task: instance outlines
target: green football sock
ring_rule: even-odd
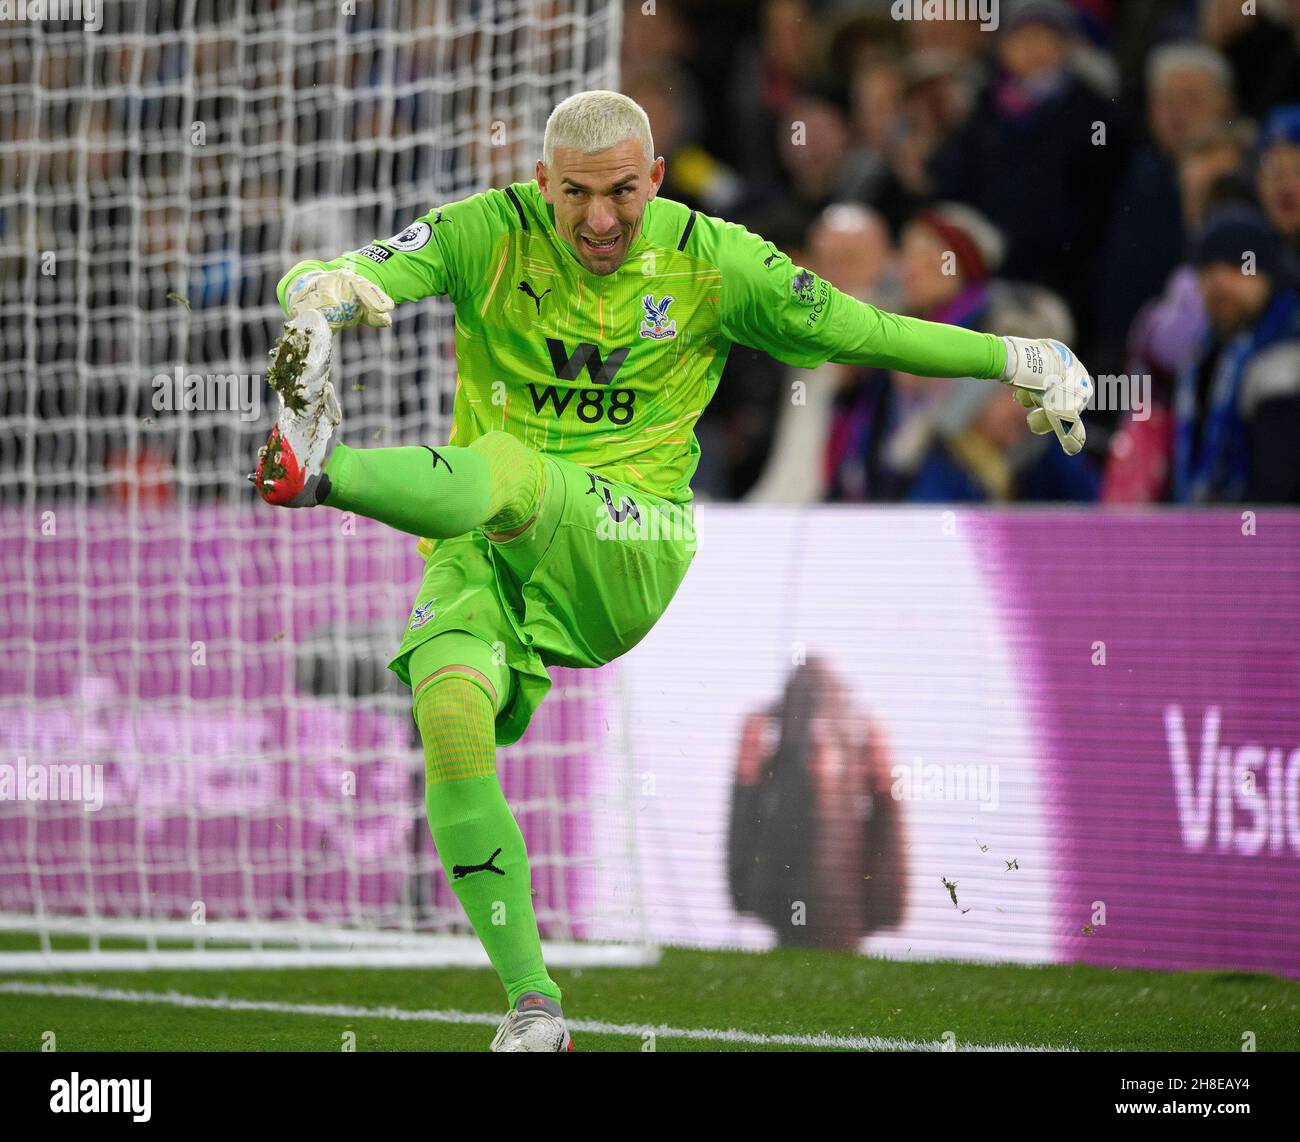
[[[495,770],[494,706],[486,688],[469,675],[449,670],[432,678],[416,694],[415,713],[426,755],[426,804],[428,819],[439,858],[453,888],[506,991],[510,1008],[525,992],[538,992],[560,1002],[562,993],[546,971],[532,899],[530,867],[524,840],[503,794]]]
[[[506,432],[493,431],[464,446],[355,449],[336,444],[324,469],[330,485],[323,502],[338,509],[351,511],[416,536],[445,540],[485,526],[490,531],[507,531],[526,523],[536,511],[543,491],[544,464],[540,455]]]

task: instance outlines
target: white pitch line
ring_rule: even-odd
[[[82,999],[175,1006],[180,1008],[262,1012],[356,1019],[391,1019],[401,1021],[498,1026],[502,1014],[323,1004],[306,1004],[193,995],[176,992],[133,991],[82,985],[47,985],[14,981],[0,984],[0,994]],[[864,1051],[895,1051],[1052,1052],[1073,1050],[1069,1048],[1021,1044],[958,1044],[953,1048],[940,1041],[924,1041],[868,1036],[773,1034],[745,1031],[670,1027],[663,1025],[632,1025],[569,1019],[568,1026],[573,1032],[618,1035],[643,1039],[650,1033],[659,1038],[757,1045],[791,1046]]]

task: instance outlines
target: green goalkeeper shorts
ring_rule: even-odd
[[[681,584],[696,548],[691,511],[617,481],[611,481],[569,461],[543,454],[547,482],[537,519],[523,533],[505,542],[488,541],[481,529],[450,539],[420,541],[427,554],[424,575],[401,646],[389,667],[410,687],[410,655],[423,641],[450,630],[466,631],[487,643],[513,671],[516,684],[496,720],[496,743],[503,746],[519,740],[551,685],[547,665],[593,668],[611,661],[635,646],[653,627]]]

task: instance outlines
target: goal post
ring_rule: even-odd
[[[597,0],[146,0],[86,7],[82,18],[0,22],[0,338],[0,736],[0,970],[487,963],[440,868],[425,821],[422,757],[406,691],[384,667],[400,636],[421,570],[414,539],[339,513],[277,513],[256,500],[244,479],[276,411],[262,374],[283,322],[274,286],[294,261],[358,248],[444,202],[530,175],[550,109],[575,90],[617,86],[621,4]],[[529,846],[543,944],[554,965],[654,962],[636,881],[635,805],[616,664],[598,671],[552,670],[555,685],[522,741],[499,752],[498,772]],[[350,330],[336,340],[335,367],[351,442],[397,445],[446,439],[455,380],[452,310],[443,298],[398,307],[392,330]]]

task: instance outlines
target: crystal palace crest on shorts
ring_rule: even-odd
[[[436,617],[436,612],[434,608],[436,597],[422,604],[415,607],[410,620],[408,629],[418,629]]]

